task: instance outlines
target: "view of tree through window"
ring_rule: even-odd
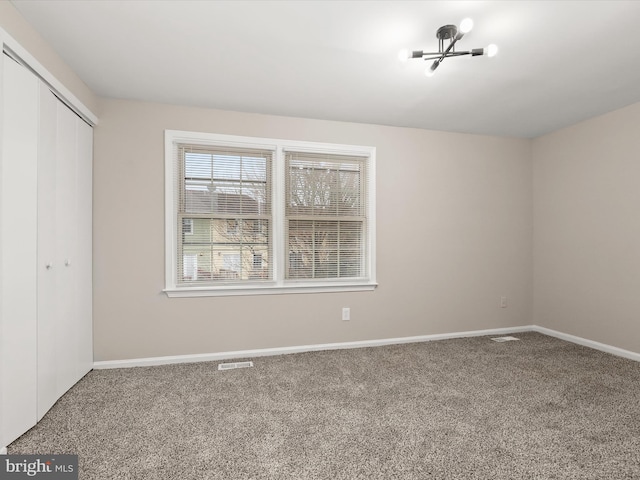
[[[287,200],[286,213],[288,233],[289,264],[287,270],[287,278],[339,278],[364,276],[364,255],[363,251],[366,215],[364,171],[365,163],[363,158],[335,155],[324,155],[294,152],[286,153],[287,177]]]

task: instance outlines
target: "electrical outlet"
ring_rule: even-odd
[[[350,308],[348,307],[343,307],[342,310],[342,320],[345,321],[349,321],[350,319]]]
[[[507,298],[506,296],[502,296],[500,302],[500,307],[503,308],[507,308]]]

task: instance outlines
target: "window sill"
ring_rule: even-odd
[[[168,288],[163,290],[166,295],[171,298],[200,297],[234,296],[257,295],[298,294],[325,293],[348,292],[372,291],[377,287],[377,283],[346,283],[326,285],[326,284],[290,284],[285,286],[265,285],[241,286],[234,285],[218,286],[195,286]]]

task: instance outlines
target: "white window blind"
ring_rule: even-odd
[[[286,279],[317,279],[364,278],[368,276],[367,253],[368,238],[367,207],[367,158],[355,156],[289,151],[285,153],[286,177],[286,228],[287,260]]]
[[[180,172],[179,182],[176,182],[177,216],[177,271],[182,273],[178,279],[178,284],[224,283],[268,280],[272,279],[273,251],[271,233],[271,176],[273,151],[259,149],[179,144],[175,150],[177,167],[175,171]]]

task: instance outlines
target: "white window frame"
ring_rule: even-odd
[[[375,163],[376,151],[375,147],[309,142],[171,130],[165,130],[165,287],[164,292],[170,297],[187,297],[305,293],[341,292],[348,291],[370,291],[376,289],[376,218]],[[176,192],[175,182],[178,181],[175,160],[177,144],[219,145],[237,147],[267,149],[274,151],[273,169],[272,204],[273,220],[271,230],[274,260],[272,281],[256,283],[249,281],[240,283],[221,285],[179,285],[177,277],[177,216],[175,196]],[[365,248],[369,276],[361,279],[286,280],[284,275],[286,262],[285,213],[285,167],[284,150],[342,155],[355,155],[367,158],[367,210],[368,236]]]

